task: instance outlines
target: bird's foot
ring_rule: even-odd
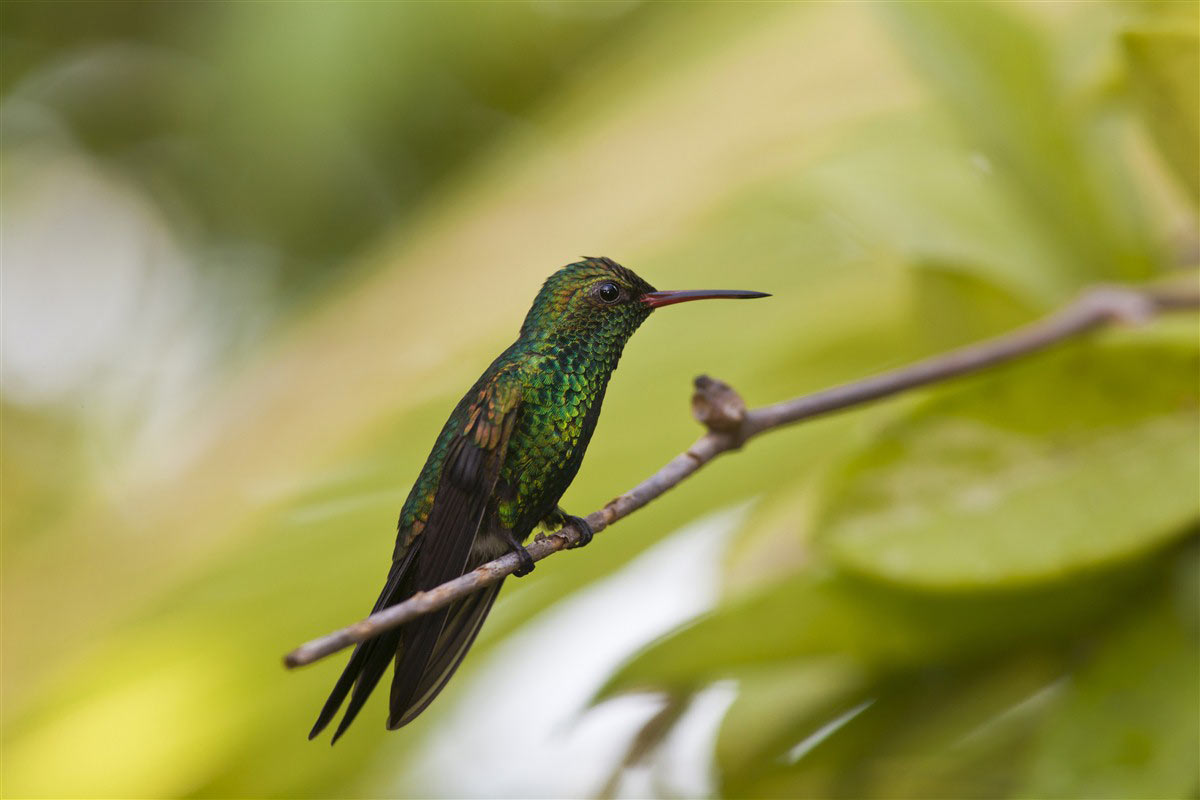
[[[580,535],[578,542],[572,545],[569,549],[575,549],[585,546],[590,543],[594,535],[594,533],[590,525],[584,518],[572,515],[564,514],[564,528],[568,525],[576,528]]]
[[[502,529],[502,535],[510,548],[519,557],[519,566],[512,574],[516,577],[522,577],[532,572],[536,566],[533,558],[522,544],[515,537],[512,532],[506,529]]]
[[[512,574],[516,577],[523,577],[532,572],[535,568],[535,562],[525,547],[518,544],[514,549],[520,560],[520,565]]]

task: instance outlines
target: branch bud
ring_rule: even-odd
[[[695,391],[691,400],[693,417],[711,432],[717,432],[739,436],[746,414],[746,406],[742,398],[732,387],[721,381],[701,374],[694,381]]]

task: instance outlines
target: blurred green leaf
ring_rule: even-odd
[[[1002,282],[975,270],[963,269],[962,265],[930,260],[913,263],[913,287],[912,313],[923,334],[941,350],[1009,331],[1037,317],[1040,309],[1014,292]],[[927,324],[930,319],[937,319],[937,326]]]
[[[1006,173],[987,153],[963,139],[942,114],[910,112],[878,119],[850,133],[833,153],[812,168],[803,182],[817,197],[820,205],[867,246],[884,253],[899,255],[915,273],[919,290],[924,270],[963,275],[962,281],[989,287],[989,293],[1008,297],[1004,305],[1040,310],[1052,307],[1074,292],[1087,275],[1080,273],[1073,254],[1064,252],[1057,232],[1047,231],[1041,214],[1013,189]],[[937,318],[924,317],[923,322],[941,327],[946,308],[940,308]]]
[[[1044,244],[1059,252],[1058,266],[1077,283],[1098,279],[1138,279],[1152,275],[1157,270],[1155,250],[1123,160],[1111,157],[1120,139],[1062,80],[1064,53],[1055,49],[1046,33],[1011,4],[976,2],[903,2],[877,5],[908,57],[952,115],[969,142],[1034,223]]]
[[[931,798],[992,798],[1005,796],[1012,781],[1010,758],[1020,752],[1030,725],[1029,710],[1035,710],[1057,674],[1057,660],[1035,653],[1019,653],[995,663],[976,663],[957,668],[934,667],[883,677],[831,711],[798,719],[802,731],[788,746],[757,755],[750,768],[722,774],[722,795],[732,797]]]
[[[1064,627],[1081,627],[1119,603],[1121,595],[1140,580],[1140,571],[1127,567],[1123,570],[1091,575],[1060,584],[1007,591],[975,592],[951,595],[918,592],[863,581],[826,570],[808,570],[787,581],[726,600],[716,610],[645,648],[615,673],[598,693],[598,699],[626,691],[696,688],[712,680],[812,656],[841,656],[866,666],[896,668],[940,659],[961,660],[1009,649],[1017,643],[1056,637]]]
[[[1166,161],[1196,203],[1200,198],[1200,78],[1200,36],[1196,31],[1195,3],[1176,4],[1194,11],[1190,27],[1171,30],[1136,30],[1125,32],[1122,40],[1136,96],[1140,103],[1148,126]]]
[[[1196,518],[1196,374],[1200,360],[1192,323],[1159,325],[1076,344],[938,393],[873,438],[832,483],[832,509],[818,521],[818,562],[771,587],[740,579],[741,590],[709,614],[644,649],[613,676],[598,696],[637,690],[693,691],[718,678],[736,677],[742,687],[718,739],[724,792],[728,797],[793,795],[911,797],[998,796],[1015,786],[1031,729],[1042,712],[1060,655],[1087,638],[1172,562],[1173,553],[1145,558],[1187,531]],[[798,767],[779,765],[789,739],[799,742],[868,700],[872,707],[847,725],[846,743]],[[1042,649],[1050,660],[1010,686],[1005,671],[1024,675],[1025,654]],[[910,570],[885,569],[871,560],[893,544]],[[803,680],[822,664],[840,665],[845,680]],[[994,505],[950,502],[986,490],[999,496]],[[897,538],[854,549],[862,529]],[[958,517],[976,512],[999,520],[972,525]],[[832,565],[820,565],[821,544],[835,557]],[[955,548],[954,536],[984,538]],[[876,528],[855,523],[884,514]],[[784,495],[772,507],[789,508]],[[994,538],[1011,540],[997,551]]]
[[[843,659],[810,659],[785,664],[774,669],[765,667],[739,678],[737,696],[723,720],[716,745],[716,758],[724,796],[738,797],[746,795],[747,784],[766,762],[777,761],[793,745],[812,732],[813,720],[827,720],[860,703],[870,687],[862,670]]]
[[[1151,602],[1141,604],[1125,616],[1069,684],[1063,696],[1055,702],[1036,742],[1028,779],[1020,794],[1029,797],[1150,799],[1194,797],[1200,783],[1200,637],[1194,626],[1197,599],[1195,580],[1200,554],[1194,546],[1187,555],[1187,575],[1175,578],[1188,590],[1183,597],[1172,596],[1170,583]]]
[[[1184,533],[1200,512],[1200,468],[1195,445],[1198,434],[1196,371],[1200,361],[1194,334],[1176,343],[1116,338],[1090,345],[1079,345],[999,371],[965,385],[941,389],[927,404],[882,432],[850,462],[830,502],[820,538],[841,566],[886,580],[939,589],[994,586],[1053,579],[1135,556]]]

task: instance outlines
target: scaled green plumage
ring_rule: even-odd
[[[599,316],[596,301],[578,288],[606,281],[619,282],[630,298],[656,290],[633,272],[606,258],[592,258],[563,267],[546,281],[524,321],[519,338],[495,360],[462,399],[443,428],[423,470],[411,492],[400,515],[399,528],[405,547],[428,518],[449,442],[463,428],[474,405],[492,393],[519,393],[523,409],[514,429],[500,480],[516,494],[499,502],[500,519],[521,540],[551,511],[577,472],[593,432],[607,385],[628,339],[652,311],[638,302],[623,303]]]

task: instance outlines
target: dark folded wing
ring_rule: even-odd
[[[476,538],[493,495],[520,403],[520,385],[514,372],[502,372],[481,390],[477,400],[471,407],[462,431],[450,446],[430,516],[421,535],[421,551],[415,566],[417,590],[429,590],[464,573]],[[402,629],[391,693],[389,727],[397,727],[413,719],[442,688],[469,648],[498,591],[498,584],[414,621]]]

